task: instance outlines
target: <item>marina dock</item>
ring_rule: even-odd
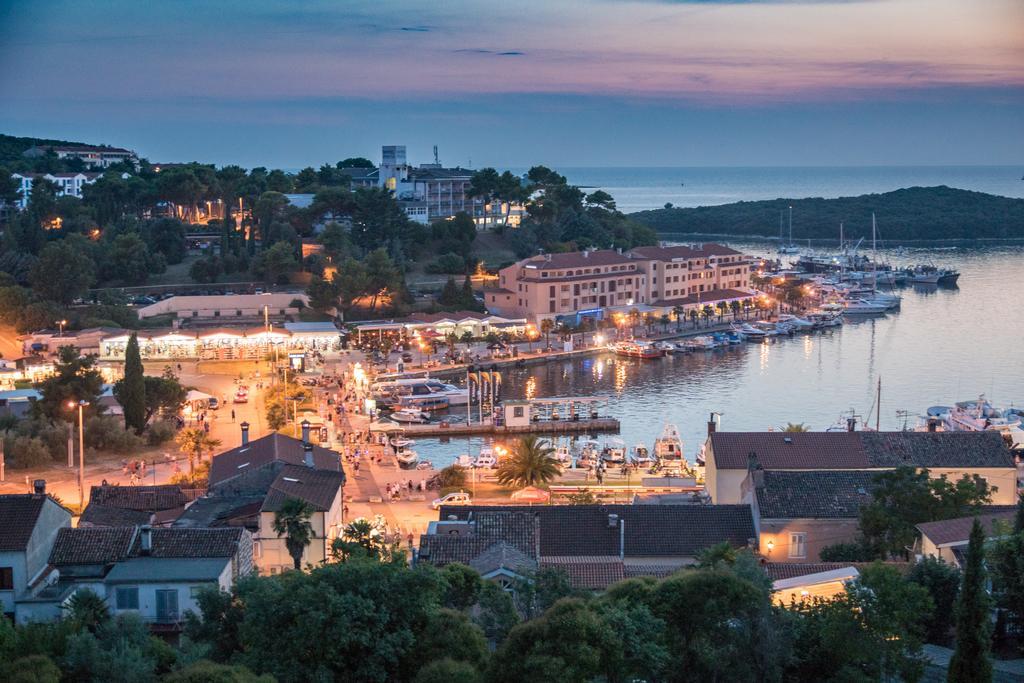
[[[532,422],[527,424],[499,425],[490,422],[478,423],[456,423],[438,422],[426,424],[402,424],[403,434],[408,437],[441,438],[448,436],[537,434],[608,433],[618,433],[620,429],[620,420],[609,417],[600,417],[593,419],[567,420],[548,420]]]

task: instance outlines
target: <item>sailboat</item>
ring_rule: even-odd
[[[791,255],[800,253],[799,247],[793,242],[792,225],[792,205],[789,208],[789,239],[788,243],[782,243],[783,235],[783,215],[781,210],[780,213],[780,245],[777,252],[781,255]]]

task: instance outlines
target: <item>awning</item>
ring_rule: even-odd
[[[369,430],[375,432],[390,432],[403,431],[405,427],[393,422],[384,421],[373,423],[369,426]]]
[[[510,498],[514,501],[532,503],[547,503],[550,499],[550,492],[535,487],[529,486],[513,493]]]
[[[194,389],[187,392],[186,401],[189,402],[201,401],[210,399],[215,397],[211,395]]]

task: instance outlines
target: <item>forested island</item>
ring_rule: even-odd
[[[794,242],[809,239],[838,239],[841,222],[847,239],[870,238],[872,212],[877,218],[880,238],[894,241],[1024,238],[1024,200],[941,186],[907,188],[885,193],[828,199],[818,198],[746,201],[716,206],[678,208],[668,205],[664,208],[633,213],[629,217],[662,233],[688,233],[758,237],[778,235],[781,211],[786,225],[788,241],[788,208],[792,206]]]

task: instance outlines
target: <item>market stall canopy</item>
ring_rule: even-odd
[[[379,432],[390,432],[401,431],[405,428],[396,423],[387,421],[373,423],[369,427],[370,431]]]
[[[186,402],[191,402],[207,400],[215,397],[211,395],[194,389],[188,391],[186,397]]]
[[[547,503],[550,499],[550,492],[531,486],[527,487],[511,494],[512,501],[531,503]]]

